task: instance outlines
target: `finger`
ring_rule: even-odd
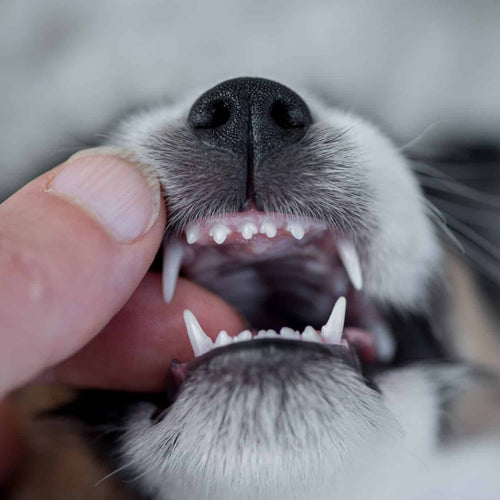
[[[160,391],[165,389],[166,376],[172,359],[184,361],[193,356],[183,320],[183,311],[188,308],[195,314],[206,333],[214,339],[220,330],[225,329],[232,336],[246,327],[245,323],[241,316],[230,306],[217,296],[195,284],[180,278],[172,302],[167,305],[163,300],[160,274],[149,273],[131,298],[117,316],[112,319],[102,333],[76,354],[54,369],[52,375],[55,380],[76,385],[139,391]]]
[[[159,183],[144,168],[121,156],[114,150],[100,148],[78,155],[27,185],[0,206],[0,394],[29,380],[45,368],[66,358],[85,344],[100,331],[129,298],[145,274],[161,242],[166,218],[160,200]]]

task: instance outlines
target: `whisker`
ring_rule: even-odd
[[[486,207],[482,209],[479,209],[471,207],[465,207],[459,203],[454,202],[442,199],[435,199],[434,202],[442,211],[455,217],[462,222],[478,227],[500,231],[500,225],[498,219],[499,213],[490,207]]]
[[[403,152],[407,150],[419,142],[434,128],[438,125],[449,122],[449,119],[441,119],[434,122],[427,126],[413,139],[404,145],[399,148],[399,151]]]
[[[128,467],[131,466],[131,462],[128,463],[117,469],[108,474],[100,480],[93,486],[96,487],[97,487],[106,480],[110,478],[123,470]]]
[[[441,173],[437,175],[433,173],[429,174],[419,174],[419,180],[422,185],[429,188],[446,193],[458,195],[475,202],[498,209],[500,209],[500,197],[479,191],[454,180],[454,179]]]
[[[448,223],[450,227],[451,227],[469,241],[473,243],[482,250],[490,256],[495,259],[500,263],[500,249],[493,244],[488,240],[459,220],[451,216],[448,216]]]
[[[465,249],[461,243],[454,234],[452,230],[448,226],[446,218],[442,211],[437,208],[428,198],[424,201],[426,205],[429,210],[429,214],[436,224],[458,249],[462,254],[465,254]]]
[[[496,261],[489,256],[484,254],[481,250],[471,244],[464,242],[466,250],[466,254],[467,258],[471,261],[478,271],[486,277],[492,280],[497,284],[500,285],[500,267]]]

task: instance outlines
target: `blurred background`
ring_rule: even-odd
[[[30,179],[68,157],[78,149],[104,142],[110,127],[129,112],[175,99],[197,87],[203,90],[221,80],[236,76],[261,76],[309,89],[330,103],[366,116],[388,133],[405,152],[413,158],[425,189],[433,196],[434,203],[447,215],[469,256],[481,272],[489,296],[496,301],[496,284],[500,282],[500,198],[500,5],[499,0],[364,0],[204,0],[106,0],[77,2],[66,0],[1,0],[0,11],[0,201]],[[52,451],[53,439],[39,434],[30,437]],[[41,478],[54,476],[35,461],[31,468]],[[56,457],[55,471],[68,459]],[[458,185],[440,174],[449,175],[463,183]],[[29,493],[17,495],[15,499],[34,498]],[[103,498],[115,498],[105,490],[100,489]],[[21,404],[33,408],[33,401],[29,398]],[[89,464],[75,468],[77,476]],[[80,498],[90,498],[84,490]]]
[[[205,1],[141,0],[107,0],[79,2],[60,0],[2,0],[0,7],[0,199],[42,170],[83,145],[102,141],[109,126],[128,111],[173,98],[187,90],[207,85],[231,76],[261,76],[306,85],[333,103],[369,116],[401,144],[411,141],[430,127],[421,144],[440,144],[445,140],[499,144],[500,133],[500,3],[496,0],[463,1],[457,0],[380,0],[376,1],[332,0],[217,0]]]

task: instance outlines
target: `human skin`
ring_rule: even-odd
[[[244,321],[230,306],[208,291],[189,281],[180,279],[172,303],[164,304],[161,291],[161,275],[147,271],[161,244],[167,217],[158,182],[144,167],[133,162],[122,151],[106,148],[99,148],[80,153],[29,183],[0,205],[0,400],[19,387],[39,381],[53,381],[79,386],[144,391],[162,391],[171,359],[189,359],[192,354],[181,314],[187,307],[194,312],[207,333],[213,338],[222,327],[232,335],[244,328]],[[0,409],[0,437],[7,451],[7,435],[8,410],[5,404]],[[9,459],[0,456],[0,469],[7,470]]]

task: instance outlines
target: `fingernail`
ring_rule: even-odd
[[[135,161],[130,153],[115,147],[101,147],[81,151],[69,158],[47,187],[47,191],[61,195],[71,200],[91,213],[114,238],[121,242],[131,242],[149,230],[158,217],[160,205],[160,190],[159,183],[154,173],[145,166]]]

